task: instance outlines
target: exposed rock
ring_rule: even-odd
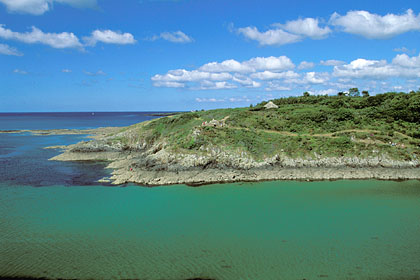
[[[120,143],[114,143],[108,139],[99,139],[68,146],[64,152],[51,160],[74,161],[105,160],[110,162],[107,168],[114,169],[110,178],[113,184],[136,183],[144,185],[159,185],[184,184],[197,185],[202,184],[247,181],[278,180],[326,180],[349,179],[380,179],[387,180],[420,179],[420,164],[419,160],[401,161],[395,161],[383,155],[378,155],[366,158],[350,157],[322,157],[317,155],[313,158],[290,158],[283,154],[279,154],[261,161],[257,161],[245,153],[237,153],[230,151],[225,151],[217,147],[208,147],[197,153],[189,153],[171,152],[165,148],[165,143],[155,143],[151,145],[144,143],[136,143],[130,146],[125,146]]]

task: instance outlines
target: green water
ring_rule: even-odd
[[[274,182],[214,185],[195,188],[184,186],[149,188],[133,186],[123,188],[99,187],[35,187],[0,186],[0,276],[25,276],[55,278],[112,279],[180,279],[199,278],[224,279],[420,279],[420,182],[348,181],[331,182]]]

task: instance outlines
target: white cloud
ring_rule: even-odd
[[[270,80],[283,79],[287,79],[298,78],[300,75],[297,73],[293,71],[280,72],[262,71],[264,72],[260,72],[251,74],[251,78],[255,78],[261,80]]]
[[[23,70],[17,69],[16,69],[12,71],[14,72],[12,73],[24,75],[28,74],[29,73]]]
[[[346,15],[342,16],[335,12],[331,17],[330,22],[332,25],[340,27],[345,32],[363,36],[370,39],[385,39],[393,37],[397,35],[411,31],[420,31],[420,15],[415,15],[411,9],[408,9],[405,14],[398,15],[394,14],[389,14],[382,16],[370,13],[367,11],[349,11]]]
[[[344,65],[340,66],[335,66],[333,74],[337,77],[356,78],[375,78],[379,79],[393,76],[397,75],[396,70],[389,65],[388,66],[386,60],[368,60],[359,58],[359,59],[354,60],[349,64]]]
[[[307,73],[306,73],[304,78],[303,81],[304,83],[315,84],[322,84],[328,81],[329,80],[329,76],[328,73],[321,73],[313,72],[309,72]]]
[[[23,33],[15,32],[9,29],[6,29],[5,26],[0,24],[0,38],[8,40],[15,40],[30,44],[38,43],[47,45],[52,47],[61,49],[64,48],[83,48],[83,47],[78,38],[72,33],[65,32],[59,33],[45,33],[39,29],[33,26],[31,31]]]
[[[231,102],[251,102],[251,99],[246,96],[242,96],[244,97],[232,97],[228,99]]]
[[[73,71],[69,69],[62,69],[62,72],[65,73],[70,73]]]
[[[54,2],[63,4],[67,4],[75,7],[82,8],[88,7],[93,8],[97,6],[96,0],[0,0],[0,3],[4,4],[9,12],[24,13],[35,15],[39,15],[43,14],[48,11],[52,8]]]
[[[320,90],[310,91],[308,92],[312,95],[334,95],[338,93],[338,91],[334,89],[324,89]]]
[[[220,63],[216,62],[207,63],[199,68],[200,70],[210,72],[244,72],[242,73],[250,72],[254,72],[260,70],[265,70],[280,71],[294,68],[295,66],[289,58],[285,56],[275,57],[271,56],[269,57],[256,57],[246,61],[240,62],[232,59],[230,60],[226,60]]]
[[[278,46],[288,44],[299,42],[303,39],[302,36],[289,33],[280,29],[274,29],[268,30],[264,32],[260,32],[256,27],[244,27],[237,30],[238,33],[244,35],[246,38],[257,41],[261,45],[274,45]]]
[[[293,94],[305,91],[310,91],[316,94],[333,94],[353,87],[357,87],[374,92],[393,90],[392,86],[405,84],[405,88],[415,88],[420,82],[420,56],[409,56],[405,54],[397,54],[391,62],[384,60],[373,60],[358,58],[348,63],[337,60],[329,60],[321,61],[322,65],[335,66],[327,72],[305,71],[298,70],[288,57],[256,57],[245,61],[227,60],[220,62],[211,62],[191,70],[181,69],[171,70],[164,74],[156,74],[151,79],[155,87],[170,87],[183,88],[191,90],[211,90],[240,88],[252,91],[256,89],[268,91],[289,91]],[[389,79],[389,83],[382,83],[385,79]]]
[[[91,36],[83,38],[87,45],[92,46],[94,46],[99,42],[110,44],[119,44],[123,45],[128,44],[132,44],[136,43],[136,40],[135,40],[133,35],[129,33],[122,33],[118,31],[106,30],[96,30],[91,33]]]
[[[275,24],[275,26],[282,28],[287,31],[294,34],[300,35],[314,39],[320,39],[327,38],[328,34],[332,32],[330,28],[327,26],[323,28],[319,27],[319,23],[318,19],[310,18],[306,18],[304,19],[300,19],[292,21],[289,21],[285,24]]]
[[[167,74],[163,75],[158,74],[152,77],[152,81],[157,82],[195,82],[204,80],[221,81],[227,80],[232,78],[232,75],[228,73],[214,73],[206,72],[195,70],[190,71],[183,69],[179,69],[175,70],[170,70]]]
[[[0,54],[7,55],[18,56],[22,56],[24,55],[15,48],[9,46],[5,44],[0,44]]]
[[[309,69],[315,67],[315,64],[312,62],[303,61],[299,64],[298,69],[302,70],[303,69]]]
[[[185,34],[184,32],[180,31],[176,31],[174,32],[164,32],[159,35],[156,35],[150,38],[149,40],[154,41],[160,39],[166,40],[170,42],[177,43],[189,43],[194,41],[193,38]]]
[[[334,67],[333,75],[338,77],[365,79],[375,79],[398,78],[420,78],[420,56],[414,57],[410,57],[405,54],[399,54],[389,63],[385,60],[369,60],[360,58],[353,61],[349,64]]]
[[[326,61],[322,60],[321,59],[320,64],[324,66],[337,66],[345,64],[345,62],[344,61],[331,59],[332,60],[324,60]]]
[[[284,56],[275,57],[271,56],[269,57],[259,57],[253,58],[247,61],[243,62],[244,64],[253,68],[257,71],[260,70],[281,71],[294,68],[295,66],[292,61],[288,57]]]
[[[279,72],[274,72],[290,69],[295,67],[292,61],[286,56],[278,57],[257,57],[241,62],[232,59],[221,62],[214,62],[208,63],[200,67],[196,70],[189,70],[181,69],[171,70],[164,74],[156,74],[151,79],[154,86],[161,87],[182,87],[194,89],[228,89],[240,87],[253,88],[258,88],[262,86],[262,83],[254,80],[254,78],[262,80],[297,77],[299,75],[293,71]],[[256,72],[262,70],[264,72]],[[251,73],[256,74],[250,76]]]
[[[406,54],[399,54],[393,59],[392,63],[403,67],[412,68],[420,68],[420,55],[416,57],[410,57]]]
[[[248,77],[245,77],[235,76],[231,79],[235,82],[236,82],[245,87],[252,88],[256,88],[261,87],[261,83],[257,82],[253,80]]]
[[[256,70],[254,69],[248,65],[244,64],[232,59],[229,60],[226,60],[220,63],[216,62],[207,63],[199,68],[201,71],[210,72],[252,72]]]
[[[265,90],[268,91],[288,91],[292,90],[292,88],[284,85],[280,83],[276,82],[269,82]]]
[[[156,81],[152,84],[156,87],[160,87],[177,88],[184,88],[186,86],[185,84],[180,82],[162,81]]]
[[[304,18],[286,22],[286,24],[278,24],[280,23],[273,24],[273,28],[263,32],[259,31],[256,27],[250,26],[236,29],[237,33],[241,34],[247,38],[259,42],[260,45],[264,45],[277,46],[299,42],[306,38],[317,39],[325,39],[332,31],[328,26],[320,28],[318,19],[310,18]]]
[[[286,78],[283,83],[299,85],[324,84],[330,79],[329,74],[330,73],[316,72],[307,72],[305,73],[304,73],[303,77],[297,77],[299,78],[294,77],[290,78]]]
[[[231,83],[229,83],[225,81],[219,82],[217,82],[205,80],[201,82],[200,81],[200,85],[199,89],[206,90],[213,90],[228,89],[232,89],[237,88],[237,86]]]

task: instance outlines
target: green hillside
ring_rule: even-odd
[[[259,160],[281,154],[294,158],[300,157],[335,156],[349,156],[366,157],[384,154],[393,159],[408,160],[420,158],[420,91],[408,93],[388,93],[362,97],[358,96],[312,96],[292,97],[272,100],[279,108],[264,109],[265,102],[250,107],[191,112],[157,119],[129,127],[109,139],[114,143],[118,142],[128,149],[133,149],[141,143],[149,147],[157,145],[175,153],[205,153],[212,149],[217,149],[238,154],[245,154]],[[215,119],[214,126],[208,123]]]

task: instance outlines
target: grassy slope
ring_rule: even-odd
[[[192,112],[158,119],[129,127],[126,134],[113,140],[129,146],[145,140],[150,145],[159,142],[164,142],[170,151],[186,153],[204,153],[206,148],[216,148],[237,153],[245,153],[259,160],[279,154],[284,154],[294,158],[319,155],[324,156],[355,156],[364,157],[381,154],[386,154],[393,159],[404,160],[416,159],[420,157],[420,91],[411,94],[395,93],[382,94],[370,97],[336,97],[316,96],[278,99],[273,101],[280,107],[276,109],[263,109],[264,102],[253,107]],[[225,127],[203,127],[202,123],[213,119],[220,120],[228,116]],[[389,142],[398,144],[390,146]]]

